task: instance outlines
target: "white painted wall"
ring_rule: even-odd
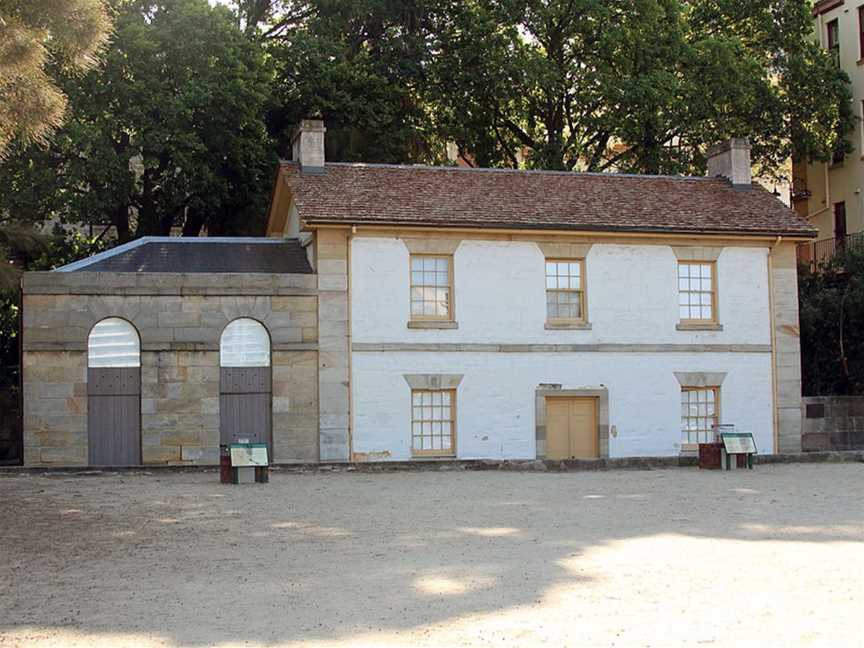
[[[718,261],[719,309],[723,332],[678,332],[677,260],[670,247],[650,245],[594,245],[586,260],[588,316],[593,328],[587,331],[545,331],[545,272],[543,255],[534,243],[463,241],[454,256],[456,330],[419,330],[407,328],[409,308],[409,253],[400,239],[355,238],[352,249],[352,334],[354,343],[647,344],[770,344],[766,248],[725,248]],[[680,387],[673,372],[728,372],[721,390],[721,420],[754,433],[761,452],[772,452],[771,353],[528,353],[357,351],[352,354],[353,451],[360,453],[389,453],[390,460],[410,460],[410,390],[402,374],[411,373],[465,374],[457,393],[457,451],[461,459],[494,458],[530,459],[535,457],[535,390],[540,383],[558,383],[566,389],[607,386],[610,396],[610,423],[618,432],[610,441],[610,456],[673,456],[680,453]]]
[[[767,248],[725,248],[718,260],[719,317],[724,331],[686,332],[676,330],[678,318],[677,260],[670,246],[593,245],[586,260],[588,314],[592,331],[545,331],[545,258],[535,243],[463,241],[454,255],[455,318],[459,326],[457,330],[409,330],[409,252],[399,239],[355,238],[352,244],[352,330],[354,342],[408,342],[565,344],[574,343],[770,344],[767,266]]]
[[[457,452],[460,459],[494,458],[531,459],[535,457],[535,390],[540,383],[561,383],[564,389],[590,388],[603,384],[609,389],[610,424],[617,427],[617,437],[610,438],[610,456],[674,456],[680,453],[680,388],[673,371],[728,371],[721,389],[721,423],[735,423],[741,430],[753,432],[761,452],[772,451],[772,400],[770,354],[588,353],[559,354],[541,353],[436,353],[400,352],[381,353],[355,352],[353,356],[354,450],[358,452],[390,452],[390,460],[411,459],[410,417],[410,388],[402,375],[413,373],[465,374],[457,390]]]

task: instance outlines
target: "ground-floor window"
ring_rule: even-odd
[[[691,445],[701,443],[714,442],[714,428],[719,422],[719,387],[683,387],[681,394],[681,417],[682,443]]]
[[[456,399],[455,390],[438,390],[416,389],[412,391],[412,451],[415,456],[450,456],[455,454],[455,413]]]

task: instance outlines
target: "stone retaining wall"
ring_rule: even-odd
[[[864,450],[864,396],[824,396],[822,397],[806,397],[802,399],[802,444],[804,452],[828,451]]]
[[[76,272],[72,273],[27,273],[24,279],[23,322],[24,444],[26,465],[85,465],[87,461],[87,340],[91,327],[105,317],[124,317],[136,327],[141,339],[141,421],[142,457],[144,464],[214,464],[218,462],[219,428],[219,341],[225,325],[239,317],[251,317],[263,323],[271,335],[273,390],[273,432],[274,460],[281,463],[314,462],[319,460],[317,281],[316,275],[121,274]]]

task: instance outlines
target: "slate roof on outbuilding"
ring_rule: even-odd
[[[304,224],[361,224],[550,230],[779,235],[813,237],[817,232],[810,224],[755,182],[749,191],[736,190],[724,178],[637,175],[444,167],[327,163],[322,174],[303,174],[295,162],[282,162],[282,170]]]
[[[62,272],[111,272],[188,273],[257,273],[280,274],[309,274],[313,272],[304,249],[297,239],[239,238],[220,237],[216,238],[144,237],[58,269]]]

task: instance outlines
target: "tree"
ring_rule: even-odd
[[[107,10],[102,0],[3,0],[0,4],[0,156],[14,139],[19,138],[25,143],[37,142],[45,143],[50,135],[62,122],[66,107],[66,97],[54,78],[53,74],[86,71],[94,66],[109,37],[111,24]]]
[[[314,13],[314,7],[309,3],[302,0],[232,0],[232,4],[235,8],[238,26],[248,36],[265,40],[284,38],[291,30],[299,26]]]
[[[358,0],[348,3],[338,0],[314,0],[308,3],[308,16],[301,25],[270,41],[269,47],[276,69],[275,96],[278,100],[271,115],[271,131],[279,137],[282,151],[287,147],[291,128],[302,118],[318,114],[324,118],[328,129],[328,158],[347,161],[392,162],[432,161],[437,157],[433,150],[438,140],[421,94],[431,53],[429,43],[441,4],[440,0]]]
[[[7,269],[5,273],[0,274],[0,369],[18,365],[19,319],[19,294],[17,282],[9,279],[17,279],[19,273],[24,270],[39,271],[50,270],[86,257],[105,249],[105,243],[85,236],[79,233],[67,233],[59,231],[49,235],[35,235],[31,229],[0,224],[0,246],[15,261],[14,274]],[[0,384],[9,376],[0,371]]]
[[[20,220],[42,221],[56,217],[60,222],[114,225],[122,242],[138,235],[167,235],[174,226],[182,226],[184,235],[197,235],[205,225],[211,234],[250,233],[261,231],[276,157],[264,120],[271,78],[261,47],[238,31],[234,15],[225,7],[210,7],[206,0],[139,0],[117,3],[116,35],[105,54],[105,66],[84,76],[65,80],[63,86],[70,100],[70,117],[46,151],[31,147],[18,152],[0,168],[0,180],[16,189],[0,198],[0,209]]]
[[[802,266],[799,270],[799,291],[803,393],[808,396],[831,395],[864,395],[864,336],[860,323],[864,318],[864,249],[852,247],[817,268]]]
[[[427,97],[445,138],[452,138],[484,164],[514,166],[525,152],[528,166],[557,169],[614,170],[654,173],[703,173],[705,148],[730,136],[751,136],[755,161],[772,171],[791,155],[825,158],[847,146],[842,139],[852,126],[847,79],[812,41],[808,3],[803,0],[480,0],[463,2],[452,1],[437,29]]]
[[[13,222],[0,220],[0,292],[13,290],[17,287],[17,283],[23,263],[27,259],[39,253],[46,245],[46,238],[31,227]]]

